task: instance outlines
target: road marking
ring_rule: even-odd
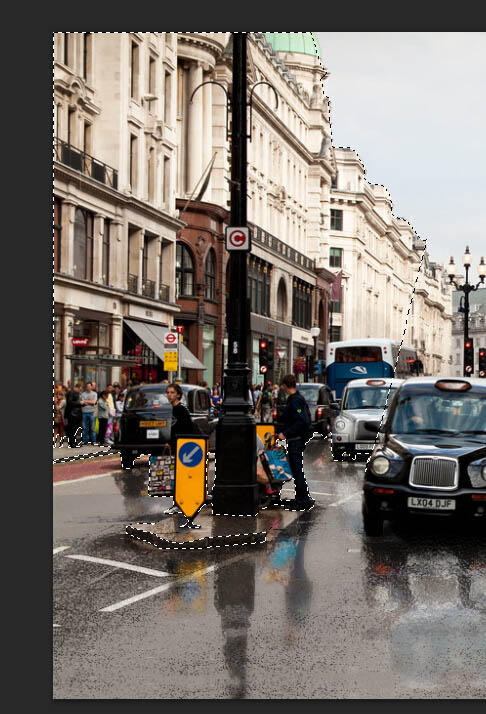
[[[112,612],[139,601],[157,594],[168,590],[172,587],[197,575],[203,575],[215,570],[216,566],[212,565],[207,568],[193,572],[190,576],[179,578],[169,583],[152,589],[113,604],[101,609],[100,612]]]
[[[113,476],[118,474],[120,472],[116,471],[117,472],[108,472],[108,473],[92,475],[83,477],[75,478],[67,480],[55,482],[53,484],[54,487],[62,485],[73,484],[78,483],[82,481],[97,479],[108,476]]]
[[[330,504],[328,505],[331,507],[335,507],[344,503],[361,494],[361,491],[357,492],[355,492],[352,494],[344,498]]]
[[[82,555],[69,555],[65,557],[105,565],[109,565],[117,568],[129,570],[156,577],[171,577],[171,574],[157,570],[133,565],[128,563]]]
[[[53,549],[53,555],[54,555],[70,548],[70,546],[60,546]]]
[[[361,552],[361,548],[348,548],[347,551],[349,553],[357,553]]]

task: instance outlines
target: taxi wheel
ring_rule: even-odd
[[[122,450],[121,453],[121,464],[123,469],[131,469],[133,465],[134,460],[134,456],[132,455],[130,451]]]
[[[383,537],[383,530],[384,522],[382,518],[378,515],[370,514],[365,504],[363,504],[362,512],[363,520],[364,531],[367,536],[376,537]]]

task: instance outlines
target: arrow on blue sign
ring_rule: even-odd
[[[198,466],[201,462],[203,458],[203,450],[197,443],[193,442],[187,442],[179,449],[179,458],[181,462],[185,465],[192,467]]]

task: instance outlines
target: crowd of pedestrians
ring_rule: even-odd
[[[89,381],[84,384],[77,381],[72,387],[69,382],[66,387],[59,383],[55,384],[54,391],[54,446],[61,446],[66,440],[71,448],[88,444],[104,446],[110,446],[113,442],[114,431],[117,421],[121,415],[126,392],[122,389],[118,383],[108,385],[105,389],[98,392],[96,382]]]

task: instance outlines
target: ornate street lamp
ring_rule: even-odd
[[[456,279],[456,268],[452,255],[447,270],[448,276],[451,284],[453,284],[458,291],[464,293],[464,344],[469,343],[469,333],[468,329],[469,315],[469,294],[477,289],[484,283],[486,275],[486,266],[484,257],[481,258],[478,268],[479,282],[475,285],[470,284],[469,279],[469,271],[472,262],[472,257],[468,246],[467,245],[462,260],[465,270],[465,280],[460,282]],[[466,368],[467,366],[464,362],[464,376],[471,376],[472,368],[469,372]]]

